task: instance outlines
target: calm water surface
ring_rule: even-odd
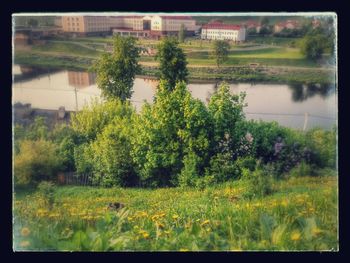
[[[337,99],[335,87],[327,86],[286,85],[274,84],[265,84],[231,83],[230,88],[232,93],[246,92],[246,101],[249,105],[244,109],[247,119],[261,119],[266,121],[270,121],[274,120],[285,126],[302,129],[304,125],[305,112],[308,114],[307,128],[318,127],[329,129],[336,123],[337,113]],[[13,104],[18,102],[23,103],[30,103],[33,108],[53,110],[57,110],[60,106],[64,106],[66,110],[71,111],[79,110],[93,98],[99,98],[101,93],[95,83],[95,75],[90,73],[64,70],[50,71],[43,69],[27,67],[15,65],[13,69],[14,76],[14,80],[12,88],[12,100]],[[145,101],[152,102],[156,90],[157,82],[149,79],[136,78],[134,85],[134,91],[131,100],[136,109],[140,110]],[[215,83],[189,83],[188,88],[194,97],[199,99],[206,103],[214,92],[216,87]]]

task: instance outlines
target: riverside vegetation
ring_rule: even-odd
[[[243,113],[245,93],[231,94],[227,83],[222,83],[210,99],[208,105],[192,97],[186,86],[187,76],[186,59],[176,41],[164,39],[159,48],[173,47],[171,52],[162,52],[158,58],[162,66],[160,82],[152,105],[146,102],[139,113],[129,104],[134,76],[139,69],[135,63],[136,55],[131,58],[125,50],[134,50],[135,42],[115,40],[113,55],[101,57],[93,69],[97,71],[97,84],[104,92],[106,101],[96,100],[72,116],[71,123],[49,130],[43,118],[38,118],[28,126],[15,125],[14,130],[14,250],[59,250],[98,251],[141,250],[175,250],[186,251],[211,250],[337,250],[338,246],[336,128],[330,130],[314,129],[304,132],[280,126],[275,122],[247,121]],[[75,171],[79,175],[89,174],[95,187],[56,186],[57,172]],[[123,203],[122,209],[110,210],[109,203]],[[120,73],[126,78],[112,78]]]
[[[97,102],[79,113],[73,118],[71,126],[60,126],[49,132],[41,118],[29,127],[15,126],[15,158],[14,233],[16,250],[76,250],[80,251],[147,250],[178,250],[182,251],[215,250],[338,250],[337,213],[336,132],[314,129],[305,133],[280,126],[276,123],[246,121],[242,115],[241,105],[234,107],[239,98],[229,94],[227,87],[222,86],[209,104],[208,109],[197,100],[192,99],[184,84],[180,84],[172,91],[159,91],[155,105],[145,105],[140,114],[136,114],[128,104],[117,101]],[[74,169],[79,173],[90,173],[98,186],[92,187],[66,186],[56,186],[45,181],[55,182],[57,171],[70,171]],[[126,207],[116,211],[108,211],[108,204],[112,202],[122,202]],[[274,146],[278,137],[283,138],[284,145],[276,156]]]

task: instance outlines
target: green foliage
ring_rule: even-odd
[[[199,179],[198,168],[198,164],[200,160],[194,153],[190,153],[184,157],[183,161],[184,165],[184,166],[180,173],[178,181],[180,186],[184,187],[185,186],[194,187]]]
[[[306,134],[306,145],[313,153],[311,161],[317,165],[317,166],[322,167],[336,168],[337,162],[337,134],[336,129],[329,131],[324,130],[320,128],[310,129]]]
[[[19,153],[14,156],[14,173],[15,183],[19,185],[23,185],[36,184],[43,180],[51,180],[55,179],[56,172],[62,169],[62,162],[60,156],[57,155],[58,150],[56,145],[49,141],[41,140],[34,141],[26,140],[22,140],[19,145]]]
[[[192,98],[190,93],[187,89],[185,83],[178,83],[173,91],[169,91],[167,87],[169,84],[162,80],[156,94],[155,103],[152,105],[146,104],[137,119],[135,127],[135,133],[132,153],[134,160],[137,165],[137,169],[144,184],[156,186],[165,185],[177,185],[177,177],[184,165],[183,161],[185,155],[194,153],[198,159],[197,167],[198,171],[202,170],[208,157],[211,143],[211,120],[206,108],[203,103],[198,100]]]
[[[241,126],[243,125],[244,118],[243,107],[247,105],[244,104],[245,93],[241,93],[238,95],[234,95],[230,94],[229,87],[227,83],[222,83],[216,92],[211,96],[208,107],[209,112],[214,124],[214,132],[215,152],[226,152],[230,149],[236,151],[231,153],[232,158],[236,158],[235,153],[239,147],[242,138],[245,134]]]
[[[77,136],[71,126],[63,124],[64,125],[56,125],[52,132],[50,133],[50,137],[54,143],[58,144],[58,153],[62,160],[62,170],[65,171],[74,171],[75,169],[74,158],[74,149],[77,143]]]
[[[213,50],[214,48],[213,55],[216,62],[217,67],[221,66],[220,65],[228,60],[228,56],[230,48],[230,44],[226,41],[222,40],[215,40],[213,44]]]
[[[328,40],[324,35],[318,34],[320,35],[306,35],[300,44],[300,49],[302,54],[309,59],[314,60],[320,59],[325,49],[325,45],[328,41]]]
[[[81,174],[88,173],[88,174],[92,173],[93,169],[93,159],[94,157],[92,149],[90,144],[88,143],[78,144],[74,149],[74,161],[76,169],[77,172]]]
[[[135,76],[141,69],[138,63],[139,49],[136,45],[136,39],[129,37],[114,36],[113,50],[112,54],[104,53],[91,69],[98,74],[96,80],[98,86],[102,91],[102,96],[108,99],[114,99],[118,98],[123,101],[131,97],[133,84]]]
[[[263,197],[272,193],[273,178],[271,173],[270,173],[268,168],[262,167],[258,167],[255,171],[251,172],[248,170],[246,170],[242,173],[245,175],[241,178],[246,184],[246,188],[243,194],[244,197],[251,198]]]
[[[241,175],[241,171],[239,167],[234,161],[231,155],[230,155],[226,153],[219,153],[212,157],[210,161],[209,174],[213,176],[215,180],[215,182],[220,183],[234,179],[238,179]]]
[[[43,181],[39,183],[37,187],[38,190],[38,194],[44,199],[46,203],[50,210],[52,207],[54,202],[55,184],[49,181]]]
[[[134,170],[134,166],[130,154],[132,147],[130,139],[133,131],[132,126],[132,122],[135,111],[129,102],[123,102],[120,100],[111,100],[103,102],[94,101],[87,107],[72,117],[72,127],[78,138],[78,142],[74,149],[74,162],[78,173],[93,173],[93,182],[99,183],[103,186],[112,186],[116,185],[123,186],[135,185],[137,180]]]
[[[305,176],[315,175],[314,171],[311,166],[304,161],[301,162],[301,163],[292,168],[289,172],[290,176],[294,177]]]
[[[37,140],[41,139],[43,140],[48,139],[49,133],[49,131],[46,123],[46,119],[45,117],[37,116],[39,117],[35,117],[34,122],[29,126],[27,131],[25,137],[26,138],[30,140]]]
[[[178,42],[175,38],[165,37],[161,41],[158,45],[158,51],[156,55],[155,59],[159,61],[160,75],[160,79],[168,82],[167,86],[170,90],[174,89],[177,82],[185,81],[186,83],[188,74],[186,56],[183,51],[179,46],[178,48]]]
[[[277,137],[286,138],[287,128],[281,126],[276,122],[268,122],[249,120],[251,121],[246,121],[244,125],[247,132],[251,133],[253,138],[252,145],[252,154],[257,158],[262,158],[264,162],[272,161],[275,157],[274,152],[275,154],[274,146],[277,141]]]
[[[131,119],[127,117],[123,118],[119,116],[114,120],[114,122],[105,127],[102,133],[98,135],[96,140],[92,144],[93,158],[92,160],[94,176],[101,177],[101,186],[131,186],[137,184],[137,178],[134,169],[134,164],[130,152],[132,147],[130,139],[132,135],[132,127],[130,123]]]
[[[73,129],[77,134],[80,141],[85,142],[95,140],[97,136],[107,125],[111,123],[116,116],[131,116],[134,110],[129,106],[125,107],[125,105],[130,105],[129,101],[125,104],[121,100],[115,99],[117,100],[110,100],[106,102],[101,102],[97,100],[92,101],[90,105],[86,106],[80,111],[77,113],[72,115],[71,124]]]

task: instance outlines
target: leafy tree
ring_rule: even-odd
[[[97,73],[96,81],[98,86],[102,91],[102,96],[108,99],[113,99],[118,98],[124,101],[131,97],[133,84],[136,74],[140,72],[141,69],[138,63],[139,53],[139,49],[136,45],[136,39],[129,37],[114,36],[113,50],[112,54],[104,53],[100,58],[93,66],[91,70]]]
[[[183,81],[187,82],[188,71],[186,57],[182,49],[178,47],[178,41],[174,38],[167,37],[162,39],[162,40],[158,46],[158,51],[156,55],[155,59],[159,61],[160,65],[160,79],[167,81],[167,85],[168,89],[173,90],[177,82]]]
[[[314,60],[321,58],[323,53],[324,53],[325,48],[325,44],[327,40],[323,35],[319,34],[317,35],[308,35],[304,37],[303,41],[301,41],[301,53],[308,58]]]
[[[131,116],[134,110],[130,107],[126,106],[131,104],[128,102],[123,102],[117,99],[115,100],[111,100],[104,102],[97,100],[93,100],[90,104],[86,106],[80,111],[72,115],[71,124],[73,129],[76,133],[79,138],[79,143],[95,140],[98,134],[101,133],[106,126],[111,123],[116,116]]]
[[[132,127],[130,118],[116,118],[114,122],[108,125],[92,144],[93,158],[93,166],[94,176],[101,177],[101,185],[106,186],[132,186],[137,184],[137,177],[134,168],[134,164],[130,152],[132,147],[131,142]]]
[[[53,180],[56,172],[60,170],[62,166],[62,163],[60,157],[57,153],[57,145],[51,142],[43,140],[32,141],[30,140],[24,140],[20,142],[19,148],[19,152],[14,158],[14,176],[16,184],[21,185],[35,184],[42,180]]]
[[[185,38],[185,29],[184,24],[181,24],[180,29],[178,35],[178,39],[180,43],[183,43]]]
[[[128,127],[135,111],[129,102],[123,102],[119,100],[111,100],[102,103],[96,100],[79,112],[72,116],[72,127],[78,138],[77,144],[74,149],[74,157],[76,169],[80,173],[90,173],[94,172],[97,175],[95,179],[101,178],[102,185],[120,185],[121,181],[117,178],[121,178],[120,170],[125,171],[125,162],[129,162],[128,155],[131,147],[126,138],[126,134],[130,134],[130,130]],[[124,165],[124,168],[120,167],[119,173],[114,174],[118,168],[117,165]],[[125,126],[122,130],[121,125]]]
[[[191,164],[193,169],[197,170],[196,174],[200,174],[203,169],[209,154],[211,142],[211,134],[212,129],[210,117],[205,106],[201,101],[193,99],[184,82],[178,83],[172,93],[168,90],[166,81],[162,80],[157,91],[155,103],[152,105],[146,104],[137,119],[135,126],[135,135],[133,138],[133,143],[134,147],[132,153],[139,174],[143,185],[151,186],[178,185],[178,176],[181,172],[184,166],[184,160],[185,156],[196,156],[195,164]]]
[[[223,40],[215,40],[213,46],[214,44],[214,50],[213,55],[216,62],[218,68],[219,68],[221,64],[228,60],[228,56],[230,47],[229,43]]]
[[[236,149],[241,138],[241,137],[245,135],[244,131],[241,129],[244,119],[243,107],[247,105],[244,104],[245,93],[238,94],[240,95],[230,94],[229,85],[225,82],[220,85],[218,89],[213,95],[210,100],[208,105],[209,111],[214,122],[214,140],[218,148],[220,142],[225,139],[230,140],[230,148]]]
[[[213,139],[214,143],[212,150],[213,152],[210,164],[209,173],[214,176],[217,182],[222,182],[231,178],[238,177],[239,171],[234,162],[239,155],[240,154],[242,138],[244,138],[245,134],[242,128],[244,119],[243,111],[245,94],[244,93],[237,95],[230,95],[228,83],[223,83],[210,99],[208,106],[212,121],[213,119],[214,133]]]

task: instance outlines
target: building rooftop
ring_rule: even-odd
[[[241,28],[241,26],[237,25],[230,24],[226,24],[219,22],[212,22],[207,24],[202,27],[204,29],[223,29],[236,30],[240,30]]]
[[[170,19],[168,20],[172,19],[187,20],[192,20],[194,19],[190,16],[159,16],[164,19]]]

